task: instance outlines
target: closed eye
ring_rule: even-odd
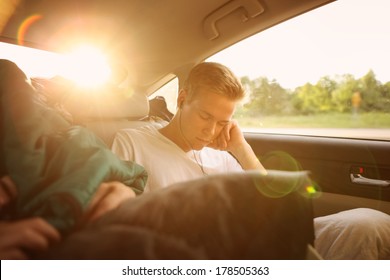
[[[229,121],[222,121],[218,122],[218,125],[223,127],[229,124]]]
[[[202,112],[199,113],[200,118],[202,118],[204,120],[209,120],[213,117],[212,116],[206,113]]]

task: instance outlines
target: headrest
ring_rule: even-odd
[[[127,95],[117,92],[107,91],[109,92],[86,94],[82,93],[69,95],[62,103],[65,108],[72,116],[76,120],[102,120],[129,119],[138,120],[147,117],[149,112],[149,104],[148,99],[145,95],[134,93]]]

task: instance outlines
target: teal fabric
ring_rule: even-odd
[[[29,84],[25,75],[14,63],[4,60],[0,60],[1,127],[1,156],[3,173],[10,175],[18,187],[18,199],[15,207],[16,218],[39,216],[43,217],[61,231],[65,232],[75,227],[100,183],[111,181],[121,181],[130,187],[138,194],[142,193],[147,177],[145,169],[135,163],[122,161],[113,154],[103,141],[85,128],[73,125],[65,119],[54,109],[48,106],[38,98],[34,88]]]

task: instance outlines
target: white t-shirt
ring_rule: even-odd
[[[153,126],[146,126],[141,128],[131,129],[122,129],[116,134],[111,150],[123,160],[128,160],[133,161],[143,166],[146,170],[148,174],[148,179],[145,188],[145,192],[169,186],[171,184],[198,178],[207,175],[229,172],[238,172],[243,170],[235,158],[225,151],[218,151],[207,147],[199,151],[193,151],[185,152],[173,142],[160,133],[157,127]]]

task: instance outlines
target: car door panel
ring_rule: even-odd
[[[361,140],[336,138],[254,133],[245,133],[245,137],[259,158],[267,169],[297,170],[308,170],[318,192],[322,196],[319,203],[323,209],[318,211],[324,214],[333,213],[342,209],[347,209],[357,207],[369,207],[383,210],[390,213],[390,188],[389,184],[390,180],[390,159],[389,155],[390,147],[388,142],[384,141]]]

